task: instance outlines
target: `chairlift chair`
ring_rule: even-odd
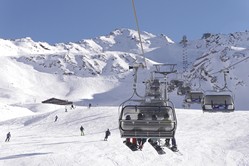
[[[202,102],[202,106],[203,112],[231,112],[235,110],[234,101],[232,95],[228,94],[207,94],[209,95],[204,95]]]
[[[190,92],[191,88],[188,86],[180,86],[179,88],[178,86],[177,95],[183,96],[184,95],[185,95]]]
[[[232,92],[227,86],[227,82],[226,77],[229,72],[228,67],[227,69],[223,69],[217,72],[223,72],[224,76],[224,86],[223,88],[219,88],[219,91],[215,93],[207,94],[204,97],[202,101],[202,108],[204,112],[231,112],[235,110],[234,102],[234,98],[233,97]]]
[[[120,133],[122,138],[173,138],[177,127],[177,122],[174,105],[167,97],[167,85],[166,78],[167,74],[170,74],[176,71],[173,70],[162,72],[159,65],[157,65],[157,70],[152,73],[153,77],[149,79],[145,82],[146,84],[145,95],[143,96],[137,95],[138,99],[134,99],[133,95],[130,99],[129,99],[121,104],[119,108],[119,127]],[[164,81],[159,81],[159,78],[155,76],[157,74],[164,75]],[[170,118],[166,120],[164,117],[167,113]],[[138,116],[142,114],[144,116],[141,120]],[[136,94],[136,87],[133,93]],[[157,119],[153,119],[152,117],[157,117]]]
[[[185,102],[191,104],[195,104],[193,103],[199,104],[201,103],[203,96],[204,95],[202,91],[191,91],[185,95]]]

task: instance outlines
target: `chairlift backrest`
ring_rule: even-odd
[[[199,99],[203,98],[203,94],[204,96],[203,92],[199,91],[190,91],[187,95],[187,97],[196,99],[197,98],[201,98]]]
[[[120,117],[122,120],[126,120],[126,118],[129,114],[130,119],[133,120],[137,120],[139,115],[142,114],[143,116],[143,120],[152,120],[152,116],[155,115],[157,116],[157,120],[161,120],[164,119],[164,114],[167,113],[169,114],[169,119],[172,120],[176,120],[175,113],[172,107],[168,106],[138,106],[134,107],[133,105],[123,107]]]
[[[204,98],[204,103],[207,104],[225,104],[223,103],[228,104],[233,104],[233,99],[231,95],[206,95]]]

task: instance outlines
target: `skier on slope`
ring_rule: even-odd
[[[81,135],[82,136],[84,136],[84,130],[83,126],[80,127]]]
[[[108,137],[112,134],[111,133],[108,128],[106,132],[105,131],[105,136],[104,141],[107,141]]]
[[[6,138],[5,142],[9,142],[10,140],[11,135],[10,132],[8,132]]]
[[[58,116],[56,114],[54,122],[56,122],[58,120]]]

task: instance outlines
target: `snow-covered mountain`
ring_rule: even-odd
[[[29,37],[21,39],[10,40],[0,39],[1,65],[1,69],[0,73],[2,86],[1,95],[6,103],[12,103],[9,99],[10,98],[15,101],[14,103],[22,103],[35,101],[39,102],[46,97],[55,96],[72,100],[76,102],[92,100],[98,98],[102,104],[118,105],[122,99],[128,97],[131,90],[123,92],[123,88],[132,85],[132,72],[128,69],[141,54],[139,40],[137,31],[129,29],[117,29],[108,35],[97,37],[93,39],[87,39],[74,43],[60,43],[53,45],[43,42],[35,42]],[[236,63],[248,57],[249,32],[240,32],[228,34],[204,34],[202,38],[194,41],[186,41],[185,46],[180,42],[176,43],[163,34],[157,36],[147,32],[141,34],[145,55],[147,59],[148,69],[154,63],[173,63],[177,64],[178,72],[182,74],[183,68],[183,53],[187,58],[188,65],[187,72],[188,83],[192,83],[193,89],[201,85],[202,90],[209,90],[217,86],[222,87],[224,84],[223,73],[219,71]],[[230,71],[227,78],[228,82],[228,87],[235,93],[236,105],[236,109],[248,109],[246,102],[247,88],[249,81],[249,76],[247,72],[248,59],[238,64],[229,68]],[[172,93],[172,98],[175,102],[177,107],[181,107],[182,98]],[[110,90],[115,91],[122,96],[106,98]],[[88,80],[94,80],[95,79],[98,83],[99,88],[89,85]],[[83,96],[75,96],[73,91],[81,91]],[[26,98],[19,99],[18,94],[26,94]],[[57,93],[57,88],[64,89]],[[140,82],[146,77],[144,73]],[[114,82],[107,86],[106,82]],[[178,74],[175,78],[182,79]],[[113,98],[119,98],[114,101]],[[7,95],[9,98],[6,100]]]

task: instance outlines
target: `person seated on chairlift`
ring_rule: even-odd
[[[126,142],[127,145],[133,144],[134,147],[137,147],[137,142],[136,138],[126,138],[125,142]],[[130,115],[126,115],[125,120],[131,120],[131,116]],[[131,142],[132,139],[132,144]]]
[[[143,146],[147,139],[145,138],[138,138],[137,141],[140,151],[143,147]],[[144,115],[141,113],[138,114],[138,119],[136,120],[144,120]]]
[[[174,150],[176,150],[177,149],[176,140],[174,136],[174,133],[172,138],[171,138],[172,147],[170,147]],[[165,113],[164,116],[164,121],[168,122],[172,122],[169,118],[169,114],[167,113]],[[169,138],[166,138],[165,141],[165,146],[169,147],[170,146],[170,142],[169,144],[170,140]]]
[[[157,115],[155,114],[152,115],[152,120],[157,120]]]
[[[160,139],[156,138],[151,138],[147,141],[151,143],[149,144],[152,144],[154,146],[158,145],[158,143]],[[152,120],[157,120],[157,115],[155,114],[152,115]]]

